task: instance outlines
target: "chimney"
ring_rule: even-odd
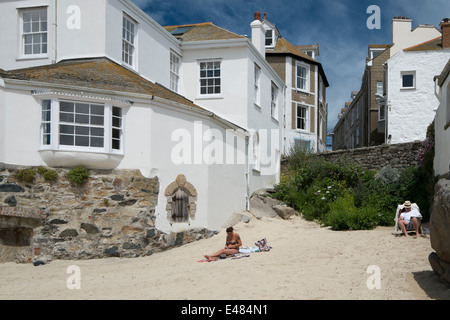
[[[399,16],[394,18],[392,21],[392,44],[400,43],[403,39],[409,37],[410,34],[412,30],[412,21],[409,17]]]
[[[449,18],[446,18],[441,21],[440,25],[442,33],[442,47],[445,48],[450,48],[450,22]]]
[[[254,20],[251,24],[252,34],[252,42],[255,47],[261,54],[265,59],[265,30],[260,20],[260,12],[255,12],[254,16]]]

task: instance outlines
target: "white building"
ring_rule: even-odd
[[[165,30],[129,0],[68,1],[26,0],[22,1],[1,1],[0,29],[9,31],[0,33],[0,133],[0,163],[25,166],[70,166],[82,165],[93,168],[139,169],[146,177],[158,177],[160,183],[156,227],[165,232],[177,232],[189,228],[204,227],[218,230],[232,213],[249,209],[249,197],[254,190],[274,185],[279,180],[279,160],[283,142],[284,84],[249,39],[224,30],[217,36],[218,27],[208,24],[209,31],[197,33],[195,40],[177,39],[181,35],[195,35],[197,25],[189,30]],[[167,211],[167,197],[165,193],[181,174],[195,190],[194,214],[187,222],[171,221]],[[262,103],[258,109],[254,105],[255,93]]]
[[[435,133],[435,150],[434,167],[435,175],[440,176],[444,176],[449,174],[450,170],[450,110],[450,58],[447,64],[440,75],[441,76],[436,77],[436,95],[440,101],[440,104],[436,112]]]
[[[385,63],[386,99],[382,101],[387,102],[379,107],[385,112],[380,112],[381,117],[386,119],[379,120],[386,120],[386,134],[387,142],[393,144],[425,139],[428,126],[432,123],[435,117],[435,112],[439,104],[434,93],[434,86],[433,77],[441,71],[450,57],[450,48],[443,46],[442,35],[433,39],[402,50],[398,52]]]

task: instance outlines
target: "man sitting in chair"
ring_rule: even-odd
[[[398,221],[399,226],[403,233],[404,233],[405,237],[408,237],[407,228],[407,227],[411,223],[414,228],[417,237],[421,236],[420,235],[419,232],[419,220],[423,217],[417,209],[412,207],[411,201],[407,201],[403,204],[404,208],[400,210],[399,214],[400,214]]]

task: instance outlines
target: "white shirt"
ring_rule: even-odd
[[[414,217],[421,218],[422,216],[418,210],[414,208],[412,208],[411,211],[407,212],[406,211],[401,214],[400,216],[403,217],[404,220],[409,223],[412,217]]]

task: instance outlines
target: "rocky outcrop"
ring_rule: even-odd
[[[450,283],[450,180],[446,179],[440,179],[436,185],[433,209],[430,221],[430,235],[431,245],[435,252],[431,253],[429,257],[430,264],[435,272]]]

